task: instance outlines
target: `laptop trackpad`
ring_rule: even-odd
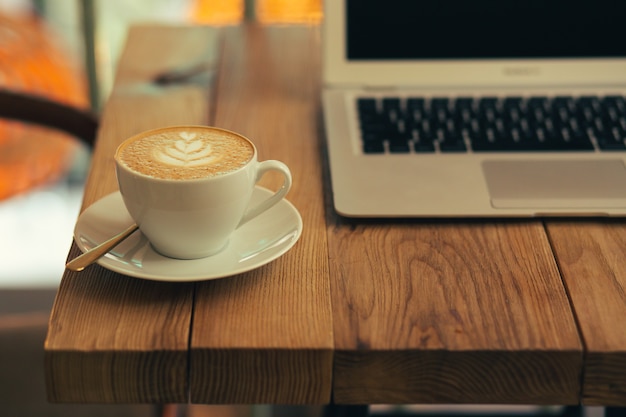
[[[613,160],[566,160],[518,161],[496,160],[483,161],[483,169],[492,203],[495,208],[615,208],[626,207],[626,169],[621,159]]]

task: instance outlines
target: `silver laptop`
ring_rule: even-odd
[[[623,36],[626,2],[611,0],[539,0],[517,1],[487,0],[326,0],[323,34],[323,105],[334,205],[339,214],[351,217],[433,217],[626,216],[626,43]]]

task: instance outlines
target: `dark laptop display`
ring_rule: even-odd
[[[619,0],[422,0],[348,0],[346,13],[347,23],[347,57],[351,60],[409,59],[520,58],[536,58],[609,57],[626,56],[626,43],[624,39],[624,23],[626,19],[626,1]]]

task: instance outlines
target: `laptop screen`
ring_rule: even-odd
[[[626,43],[624,39],[624,23],[626,16],[626,1],[621,0],[370,0],[347,0],[347,60],[487,59],[594,58],[626,57]]]

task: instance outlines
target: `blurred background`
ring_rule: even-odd
[[[132,23],[150,22],[234,25],[245,19],[253,19],[265,24],[317,24],[322,18],[321,0],[23,0],[0,0],[0,87],[42,95],[98,113],[110,91],[118,58],[124,45],[127,30]],[[0,120],[0,287],[13,289],[56,288],[61,278],[82,196],[82,188],[89,161],[89,151],[57,132],[42,132],[36,127]]]

